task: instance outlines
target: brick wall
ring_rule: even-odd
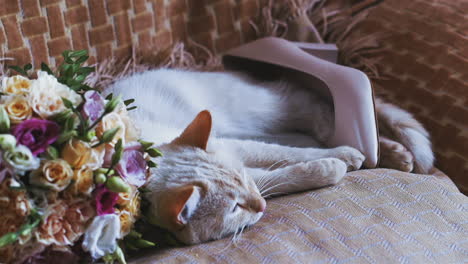
[[[384,50],[379,54],[383,57],[379,65],[389,77],[385,80],[376,81],[380,88],[376,92],[392,102],[415,113],[416,117],[421,120],[431,133],[437,158],[436,166],[450,176],[464,192],[468,194],[468,15],[468,0],[387,0],[372,10],[368,18],[361,26],[359,34],[364,35],[375,32],[382,32],[389,36],[381,41]]]
[[[215,52],[220,52],[255,38],[255,33],[248,23],[259,11],[261,0],[0,0],[0,50],[4,55],[15,59],[14,64],[24,64],[32,61],[37,67],[43,60],[53,66],[64,49],[88,49],[92,56],[91,62],[113,56],[122,57],[130,55],[132,48],[137,47],[139,51],[169,47],[173,42],[192,40],[206,46]],[[468,192],[468,35],[467,19],[468,0],[386,0],[371,11],[369,17],[354,34],[363,36],[375,32],[385,32],[389,37],[381,41],[383,48],[380,66],[390,77],[385,80],[376,80],[377,93],[400,106],[415,113],[431,132],[437,157],[437,166],[450,176],[464,191]]]
[[[0,55],[15,58],[14,64],[24,64],[32,61],[37,66],[43,61],[54,66],[64,49],[89,49],[93,61],[115,56],[122,57],[130,55],[133,47],[137,47],[141,51],[157,48],[163,49],[178,41],[185,41],[189,38],[208,47],[215,52],[222,52],[243,42],[253,39],[255,35],[248,22],[259,10],[259,0],[97,0],[0,0]]]

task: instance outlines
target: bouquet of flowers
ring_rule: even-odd
[[[157,165],[150,159],[162,154],[151,143],[140,140],[138,130],[129,118],[128,111],[134,109],[133,99],[123,101],[120,97],[110,94],[105,99],[100,92],[86,85],[85,79],[95,68],[82,66],[88,58],[87,51],[67,51],[63,53],[64,61],[54,73],[44,62],[35,79],[27,77],[33,65],[9,67],[22,75],[2,78],[0,91],[0,263],[10,263],[21,261],[34,262],[34,258],[43,260],[51,250],[68,253],[84,252],[94,259],[101,259],[107,263],[119,262],[125,263],[124,252],[155,245],[151,242],[142,239],[140,234],[132,230],[133,225],[140,215],[140,192],[149,175],[149,168]]]

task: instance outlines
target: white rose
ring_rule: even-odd
[[[7,150],[4,154],[4,160],[6,161],[19,172],[22,173],[39,168],[40,164],[40,159],[36,157],[35,158],[27,146],[19,145],[15,149]]]
[[[18,75],[15,76],[9,77],[3,77],[1,83],[0,92],[7,94],[14,95],[23,95],[29,93],[32,81],[25,77]]]
[[[30,104],[35,112],[42,118],[46,118],[58,113],[66,109],[61,98],[65,98],[72,102],[73,106],[78,106],[82,101],[81,96],[65,85],[58,82],[58,80],[53,76],[45,72],[38,71],[38,79],[32,82],[31,88],[31,92],[29,96]]]
[[[107,254],[113,253],[117,248],[117,240],[120,236],[120,220],[118,215],[112,214],[108,214],[106,215],[96,216],[85,232],[84,237],[82,244],[83,251],[89,252],[94,259],[98,259],[102,257]]]

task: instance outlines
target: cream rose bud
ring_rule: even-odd
[[[73,140],[68,141],[62,150],[61,154],[63,159],[69,163],[72,167],[76,168],[80,168],[85,165],[86,165],[90,158],[92,150],[89,144],[80,140],[76,139],[71,139]]]
[[[5,110],[7,113],[12,124],[17,124],[25,120],[30,118],[32,115],[32,109],[27,98],[23,96],[17,96],[19,95],[15,96],[9,96],[4,100],[2,100],[3,105],[4,103]]]
[[[2,78],[1,86],[0,88],[0,92],[7,94],[14,95],[23,95],[29,93],[32,81],[22,76],[18,75],[15,76]]]
[[[15,147],[17,143],[16,139],[13,135],[7,134],[0,134],[0,148],[4,150],[14,150]]]
[[[72,102],[73,106],[78,106],[82,101],[81,96],[67,86],[60,83],[58,81],[55,77],[46,73],[47,72],[38,71],[38,79],[33,82],[31,86],[31,92],[29,96],[30,104],[35,113],[36,113],[43,118],[47,118],[55,114],[57,114],[66,109],[61,98],[65,98]]]
[[[44,186],[56,191],[61,191],[65,189],[70,183],[73,178],[74,173],[72,169],[68,163],[64,160],[60,159],[45,161],[42,166],[40,170],[33,171],[30,175],[30,183],[36,185],[40,186]]]
[[[123,143],[124,146],[125,144],[125,140],[126,128],[125,124],[118,113],[113,112],[104,116],[102,120],[96,128],[96,133],[99,138],[101,138],[103,133],[108,130],[115,128],[120,127],[113,139],[110,143],[114,144],[119,140],[117,139],[122,139]]]
[[[21,174],[27,171],[36,169],[40,166],[40,162],[39,158],[33,156],[32,152],[27,147],[22,145],[18,145],[13,149],[8,150],[4,152],[3,156],[4,160],[17,170],[17,172]]]

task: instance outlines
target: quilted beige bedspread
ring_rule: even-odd
[[[194,246],[160,250],[138,257],[132,263],[332,263],[468,263],[468,197],[460,193],[451,181],[440,176],[417,175],[382,169],[357,171],[350,173],[337,186],[276,198],[269,200],[266,212],[260,222],[244,231],[243,235],[234,243],[228,238]]]

